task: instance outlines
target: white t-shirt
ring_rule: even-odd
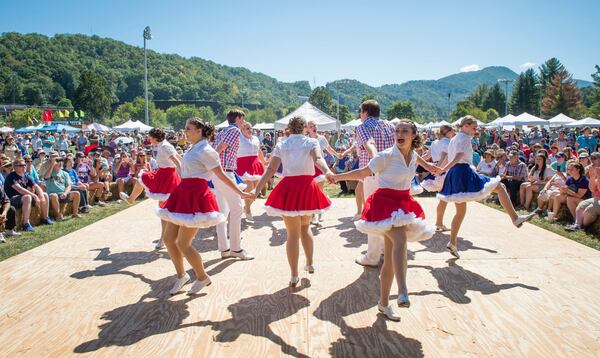
[[[244,157],[253,156],[257,156],[259,151],[260,145],[259,139],[255,136],[253,136],[249,139],[242,135],[240,137],[240,141],[237,153],[237,158]]]
[[[441,159],[443,153],[448,153],[448,148],[450,141],[450,139],[446,137],[440,139],[433,142],[430,147],[430,151],[432,159],[434,163],[439,163]]]
[[[546,181],[550,179],[554,176],[555,172],[549,165],[547,165],[544,172],[543,180]],[[539,180],[539,174],[540,170],[537,169],[533,171],[533,177],[537,180]]]
[[[415,176],[417,165],[416,161],[417,155],[415,151],[411,151],[411,158],[408,164],[405,161],[404,157],[396,145],[393,146],[376,154],[369,162],[368,167],[375,173],[380,188],[385,188],[399,190],[406,190],[410,189],[412,180]]]
[[[157,151],[157,155],[156,160],[160,168],[173,168],[176,166],[169,158],[177,154],[175,149],[167,140],[163,140],[162,142],[158,144],[156,149]]]
[[[324,136],[320,135],[318,135],[317,138],[316,138],[323,153],[322,152],[323,157],[326,153],[326,149],[328,148],[329,144],[327,140]]]
[[[473,155],[473,151],[471,141],[471,137],[463,132],[458,132],[450,141],[448,148],[448,160],[449,162],[453,161],[457,154],[462,152],[464,154],[460,161],[456,164],[460,164],[462,163],[472,165]]]
[[[184,155],[182,161],[182,167],[183,165],[181,176],[183,178],[200,178],[209,180],[213,177],[211,170],[220,165],[219,155],[209,144],[206,140],[202,140],[191,147]]]
[[[287,140],[278,143],[274,148],[272,156],[280,158],[282,163],[283,169],[282,175],[285,177],[289,176],[310,175],[314,175],[315,173],[313,160],[311,154],[312,150],[320,150],[317,140],[300,134],[291,134]]]
[[[492,160],[492,161],[488,163],[484,160],[481,160],[477,167],[477,170],[481,173],[485,175],[492,175],[497,163],[496,160]]]

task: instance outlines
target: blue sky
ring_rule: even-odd
[[[432,1],[312,1],[160,1],[114,0],[94,1],[18,1],[0,0],[3,14],[0,32],[42,33],[50,36],[59,33],[81,33],[113,38],[141,47],[143,29],[147,24],[152,28],[153,38],[148,47],[162,53],[176,53],[186,57],[197,56],[230,66],[242,66],[274,77],[283,81],[307,80],[318,85],[337,79],[350,78],[374,85],[421,79],[436,79],[459,71],[494,65],[504,65],[518,72],[532,64],[536,67],[552,56],[558,57],[575,78],[589,80],[595,64],[600,64],[597,16],[600,11],[600,1],[511,1]]]

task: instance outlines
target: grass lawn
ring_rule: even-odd
[[[21,253],[63,236],[84,227],[94,223],[129,207],[126,203],[107,202],[106,207],[95,207],[87,214],[82,214],[82,218],[77,219],[69,218],[61,222],[50,226],[41,225],[35,226],[35,232],[31,233],[27,233],[21,232],[23,236],[15,237],[5,237],[7,242],[0,245],[0,262],[10,257]]]

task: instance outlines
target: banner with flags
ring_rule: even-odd
[[[50,109],[43,111],[43,121],[46,122],[51,122],[53,118],[52,114],[52,110],[48,110]]]

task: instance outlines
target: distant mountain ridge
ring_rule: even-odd
[[[479,84],[495,85],[499,79],[506,79],[515,80],[519,75],[512,70],[503,66],[492,66],[475,71],[457,73],[435,80],[413,80],[398,84],[388,84],[377,87],[373,87],[355,80],[339,80],[328,83],[326,87],[334,99],[339,95],[341,103],[347,105],[352,109],[357,108],[362,98],[367,95],[371,95],[378,100],[384,109],[399,100],[408,100],[412,102],[417,115],[428,119],[447,118],[450,111],[454,109],[457,102],[469,95]],[[591,82],[580,80],[576,80],[580,88],[590,86]],[[509,96],[511,89],[511,85],[509,85]]]

